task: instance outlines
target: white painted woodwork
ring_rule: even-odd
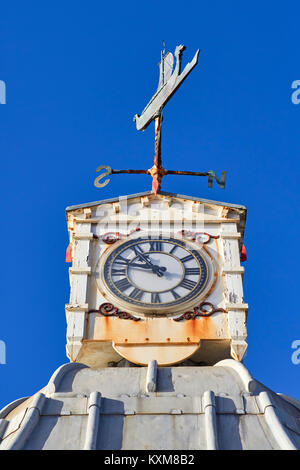
[[[219,203],[195,201],[174,196],[156,195],[124,197],[117,202],[93,203],[88,207],[68,211],[68,226],[73,260],[69,272],[71,290],[69,303],[66,307],[67,329],[67,351],[71,361],[79,361],[95,367],[102,367],[111,361],[116,361],[124,357],[137,363],[146,365],[151,360],[156,360],[159,365],[172,363],[172,353],[175,362],[179,362],[191,355],[201,361],[211,363],[216,360],[233,357],[241,362],[247,347],[246,317],[248,306],[244,303],[243,290],[243,277],[244,269],[240,263],[240,252],[244,228],[244,213],[242,209],[227,206]],[[111,295],[101,287],[99,265],[116,246],[131,238],[156,234],[177,238],[182,230],[193,232],[204,232],[218,238],[212,239],[206,245],[196,245],[199,250],[203,249],[213,262],[215,275],[207,292],[191,305],[182,306],[182,310],[171,310],[166,313],[169,322],[167,327],[160,318],[154,316],[149,324],[157,321],[158,328],[151,329],[152,338],[147,338],[147,345],[144,332],[146,318],[141,309],[114,299],[114,306],[142,319],[138,322],[111,317],[106,318],[96,313],[88,313],[89,310],[97,310],[102,303],[110,301]],[[194,321],[199,331],[200,326],[205,324],[206,319],[186,320],[177,323],[171,318],[192,310],[203,301],[210,302],[217,308],[227,309],[226,313],[218,312],[211,316],[208,324],[213,329],[200,333],[197,345],[184,343],[189,335],[183,333]],[[102,236],[109,232],[116,232],[120,234],[121,240],[115,244],[107,245],[102,240]],[[163,337],[168,338],[165,343],[164,359],[160,360]],[[123,333],[127,333],[129,343],[119,341]],[[144,278],[138,279],[140,283],[148,282],[146,272]],[[161,337],[156,332],[165,327],[168,331],[162,331]],[[181,344],[176,346],[175,337]],[[143,339],[139,336],[143,330]],[[214,345],[212,350],[208,344]],[[154,353],[157,357],[149,357]],[[112,330],[115,337],[110,335]]]

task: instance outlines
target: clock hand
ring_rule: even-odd
[[[161,267],[159,266],[153,265],[152,271],[158,275],[160,277],[161,277],[165,274],[163,274],[166,270],[166,268],[165,267]]]
[[[153,270],[154,267],[155,269],[155,266],[149,263],[147,264],[134,263],[134,262],[131,263],[129,259],[128,262],[122,261],[116,261],[115,264],[123,266],[132,267],[139,267],[143,269]],[[157,268],[164,270],[167,269],[162,267],[157,266]]]
[[[136,268],[138,267],[144,269],[152,270],[153,268],[153,266],[149,264],[150,265],[145,264],[131,263],[130,264],[129,262],[128,267],[136,267]]]
[[[162,277],[164,272],[166,271],[166,268],[164,267],[157,266],[150,263],[148,264],[143,264],[132,263],[128,264],[128,267],[139,268],[150,270],[152,270],[152,272],[157,274],[160,277]]]
[[[146,264],[151,266],[152,268],[153,273],[155,273],[158,275],[156,276],[162,277],[164,272],[166,271],[166,268],[155,265],[152,263],[151,262],[148,256],[146,256],[141,253],[140,252],[138,256],[147,263]]]
[[[145,265],[145,269],[146,269],[152,269],[153,273],[155,273],[158,275],[156,276],[162,277],[164,272],[166,271],[166,267],[162,267],[152,264],[148,257],[139,252],[138,257],[141,259],[146,263],[147,267]],[[131,266],[133,264],[132,262]],[[142,265],[141,266],[142,268]]]
[[[140,268],[154,271],[158,270],[163,272],[167,271],[165,267],[156,266],[149,263],[149,264],[130,263],[120,263],[120,262],[116,264],[118,264],[125,265],[129,267],[138,268]]]

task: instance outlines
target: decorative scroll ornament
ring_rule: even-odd
[[[118,232],[108,232],[102,235],[102,241],[107,244],[113,244],[121,239],[126,238],[136,231],[140,231],[141,229],[138,227],[129,232],[128,234],[122,234]]]
[[[99,313],[104,316],[108,317],[113,316],[115,316],[121,319],[127,320],[127,319],[135,321],[140,321],[140,318],[135,317],[127,312],[121,311],[111,303],[105,303],[101,304],[98,310],[89,310],[88,313]]]
[[[224,309],[222,308],[215,308],[213,304],[209,302],[201,302],[200,305],[194,308],[193,311],[188,311],[183,314],[179,317],[172,320],[179,322],[178,321],[194,319],[197,317],[208,317],[212,315],[217,312],[221,312],[226,313],[228,312]]]
[[[206,244],[212,239],[218,239],[219,237],[219,235],[215,236],[209,234],[205,232],[193,232],[185,230],[181,230],[179,233],[182,237],[191,240],[193,240],[200,244]]]

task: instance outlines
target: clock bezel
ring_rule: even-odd
[[[145,316],[153,315],[158,316],[175,315],[194,306],[201,301],[205,300],[212,291],[216,284],[217,278],[217,268],[215,260],[205,245],[200,248],[198,244],[192,241],[179,238],[174,235],[168,234],[168,236],[161,233],[156,234],[153,233],[145,235],[137,235],[116,242],[105,251],[100,257],[96,266],[96,271],[101,275],[96,278],[98,289],[103,296],[113,304],[131,313],[139,313]],[[106,282],[104,272],[107,260],[115,251],[119,251],[119,248],[126,244],[130,241],[135,242],[143,239],[148,242],[148,239],[155,241],[156,239],[164,241],[174,242],[180,246],[184,245],[183,248],[187,251],[196,251],[198,256],[204,261],[207,271],[207,278],[205,284],[201,290],[191,297],[186,300],[179,303],[172,303],[168,302],[165,307],[155,307],[155,304],[147,305],[139,305],[126,300],[112,291],[110,289]]]

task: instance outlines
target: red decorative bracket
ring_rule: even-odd
[[[205,232],[193,232],[185,230],[181,230],[179,233],[182,237],[187,238],[187,239],[196,241],[198,243],[202,244],[206,244],[212,239],[218,239],[219,237],[219,235],[215,236],[209,234]]]
[[[127,319],[135,321],[140,321],[140,318],[135,317],[127,312],[121,311],[111,303],[105,303],[101,304],[98,310],[89,310],[88,313],[100,313],[101,315],[109,317],[110,316],[116,316],[119,318],[127,320]]]
[[[193,311],[188,311],[183,314],[179,317],[173,320],[178,322],[178,321],[194,319],[197,317],[208,317],[212,315],[217,312],[221,312],[226,313],[228,312],[224,309],[222,308],[215,308],[213,304],[209,302],[201,302],[199,306],[195,307]]]
[[[128,234],[122,234],[118,232],[108,232],[102,235],[102,241],[107,244],[113,244],[121,239],[126,238],[136,231],[138,231],[142,230],[138,227],[129,232]]]

